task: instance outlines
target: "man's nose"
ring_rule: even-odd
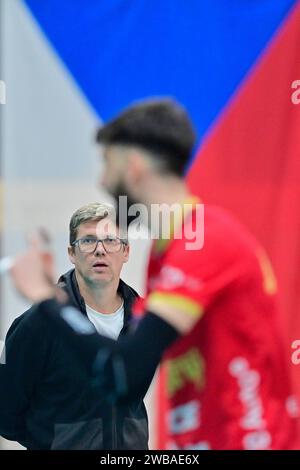
[[[98,241],[96,248],[94,252],[95,255],[99,254],[104,255],[102,254],[106,254],[106,252],[103,246],[103,243],[100,241]]]

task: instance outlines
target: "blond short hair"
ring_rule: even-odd
[[[75,211],[70,220],[69,229],[69,241],[71,246],[74,243],[77,237],[77,230],[79,226],[83,223],[90,221],[100,221],[105,218],[114,216],[114,210],[113,206],[105,204],[99,203],[90,203],[83,206]]]

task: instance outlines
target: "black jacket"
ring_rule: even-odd
[[[0,364],[0,435],[8,439],[17,441],[29,449],[120,449],[148,449],[148,423],[146,410],[142,398],[130,405],[109,406],[106,401],[93,386],[82,368],[78,365],[68,347],[59,334],[55,337],[47,327],[47,323],[43,317],[35,312],[37,307],[33,306],[14,321],[6,336],[6,365]],[[60,277],[59,284],[68,294],[70,303],[86,315],[85,303],[79,292],[74,269]],[[124,300],[124,326],[120,334],[123,335],[127,331],[132,303],[139,294],[121,280],[118,289]]]

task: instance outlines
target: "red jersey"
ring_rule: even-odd
[[[283,344],[277,321],[276,283],[271,266],[264,251],[253,237],[232,217],[220,208],[205,205],[204,218],[204,244],[202,248],[191,249],[189,234],[196,228],[196,209],[185,219],[184,226],[190,230],[183,230],[181,238],[175,236],[165,244],[160,241],[153,244],[148,270],[146,300],[139,300],[135,307],[135,314],[139,315],[146,310],[149,300],[157,299],[170,305],[179,306],[189,315],[197,315],[198,319],[192,331],[178,340],[165,354],[164,363],[167,373],[167,395],[169,403],[169,411],[166,420],[168,439],[167,449],[288,449],[296,447],[297,427],[297,407],[291,392]]]

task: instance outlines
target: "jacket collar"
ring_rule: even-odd
[[[69,304],[78,309],[86,316],[86,307],[85,302],[80,292],[75,273],[75,269],[72,269],[59,277],[58,284],[68,295],[69,299]],[[122,334],[127,330],[131,316],[132,306],[135,300],[139,297],[138,293],[121,279],[120,280],[118,290],[124,301],[124,326],[120,334]]]

